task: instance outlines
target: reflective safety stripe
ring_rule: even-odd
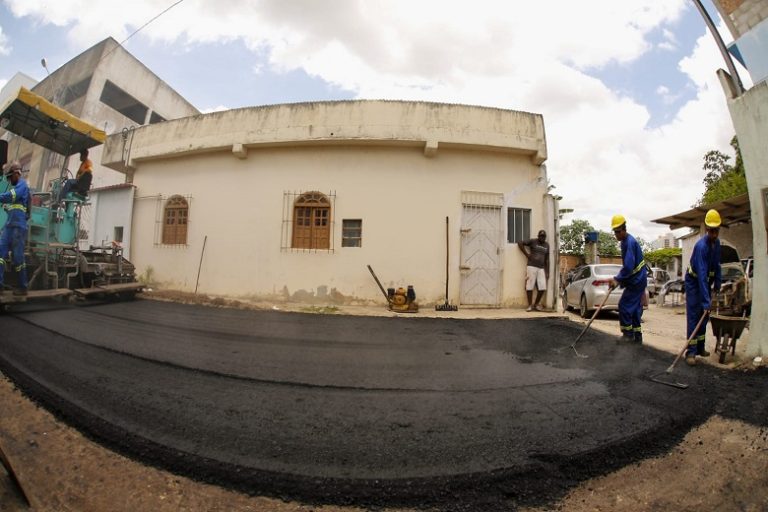
[[[709,273],[709,277],[714,277],[715,273],[714,271],[710,271]]]
[[[689,265],[687,268],[687,273],[691,275],[692,277],[697,278],[697,274],[693,271],[692,267]]]
[[[635,268],[632,272],[631,275],[633,275],[641,271],[644,266],[645,266],[645,263],[644,258]]]
[[[10,192],[11,194],[12,201],[15,201],[17,194],[16,195],[16,191],[13,187]]]
[[[641,334],[642,330],[642,327],[635,327],[633,328],[634,332],[640,332]]]
[[[15,268],[15,269],[17,272],[27,267],[26,266],[25,264],[24,264],[22,264],[16,267]]]
[[[633,329],[634,328],[630,325],[620,325],[620,329],[623,331],[632,331]]]
[[[8,205],[7,209],[12,210],[20,210],[24,212],[26,212],[27,208],[24,205],[20,204],[10,204],[12,205]]]
[[[691,346],[696,346],[698,343],[696,338],[694,338],[690,340],[688,344],[689,348]]]
[[[0,258],[0,265],[4,265],[5,264],[5,260],[2,258]]]

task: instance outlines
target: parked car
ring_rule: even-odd
[[[612,278],[618,274],[621,269],[621,265],[611,264],[594,264],[578,267],[566,282],[561,298],[564,312],[572,308],[578,308],[580,315],[585,318],[603,302],[608,291]],[[604,310],[618,310],[618,303],[622,292],[618,289],[613,291],[603,307]]]
[[[647,283],[647,290],[651,298],[659,292],[664,284],[670,280],[670,277],[667,271],[663,269],[654,267],[648,272]]]

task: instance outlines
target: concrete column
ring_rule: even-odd
[[[744,164],[750,200],[754,257],[753,298],[747,354],[751,356],[768,356],[768,225],[768,146],[765,141],[768,140],[768,84],[764,81],[753,87],[740,96],[733,95],[729,76],[722,70],[717,70],[725,92],[730,113],[739,142]]]

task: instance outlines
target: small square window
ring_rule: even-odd
[[[116,242],[123,242],[123,226],[115,226],[114,229],[114,235],[113,240]]]
[[[342,224],[342,247],[361,247],[362,235],[362,219],[343,219]]]
[[[531,211],[530,209],[508,208],[507,225],[507,239],[508,243],[515,243],[528,240],[530,237],[530,221]]]

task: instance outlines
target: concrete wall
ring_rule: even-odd
[[[90,207],[88,227],[89,237],[87,241],[88,246],[92,245],[97,246],[108,245],[114,240],[115,228],[119,226],[123,228],[123,238],[121,244],[124,249],[124,256],[130,260],[131,242],[132,216],[135,188],[129,185],[111,187],[92,190],[89,197]]]
[[[715,5],[735,39],[744,34],[768,17],[768,3],[764,0],[713,0]]]
[[[52,72],[49,76],[34,87],[34,92],[50,100],[55,104],[109,134],[119,133],[137,123],[100,101],[105,82],[110,81],[148,107],[147,122],[153,110],[168,120],[199,114],[199,111],[153,73],[112,38],[108,38],[83,52]],[[45,190],[50,180],[58,177],[65,158],[51,156],[48,151],[16,137],[8,154],[31,155],[30,171],[28,178],[30,185],[40,190]],[[103,187],[125,182],[125,175],[100,165],[101,157],[101,146],[90,149],[90,158],[94,164],[93,187]],[[65,105],[61,104],[69,88],[90,76],[91,80],[85,95]],[[79,161],[76,155],[69,159],[67,167],[73,175],[79,165]]]
[[[445,287],[445,216],[450,218],[450,252],[449,299],[458,304],[462,277],[459,268],[461,245],[462,191],[502,194],[502,304],[523,305],[525,258],[515,244],[506,244],[506,207],[531,209],[531,237],[541,228],[555,234],[556,202],[547,193],[546,171],[540,163],[546,154],[541,116],[484,108],[401,102],[340,102],[255,108],[217,113],[137,129],[128,165],[123,160],[123,140],[110,136],[103,153],[104,163],[130,173],[137,191],[134,209],[131,258],[141,274],[152,266],[153,274],[165,287],[188,291],[195,290],[199,262],[207,235],[199,284],[201,293],[269,298],[325,296],[335,289],[337,299],[384,301],[365,265],[371,264],[386,288],[413,284],[421,303],[443,302]],[[334,196],[331,252],[289,249],[292,202],[284,193],[315,190]],[[171,194],[186,197],[190,204],[187,245],[161,245],[160,224],[164,202]],[[363,219],[362,247],[341,247],[342,219]],[[557,282],[556,262],[553,256],[552,281]],[[550,304],[555,302],[555,290],[550,291]]]
[[[768,146],[766,142],[768,138],[768,83],[763,82],[755,86],[741,96],[736,97],[725,73],[720,69],[719,74],[725,91],[732,120],[738,137],[746,174],[752,214],[753,253],[755,260],[755,267],[753,281],[753,302],[748,350],[751,354],[768,356],[768,278]]]

